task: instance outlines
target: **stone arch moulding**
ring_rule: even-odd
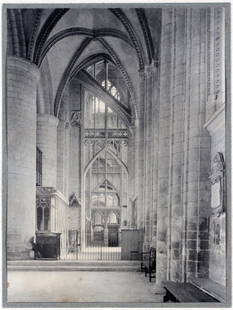
[[[57,23],[69,9],[55,9],[49,16],[42,27],[38,35],[36,40],[34,50],[33,61],[37,66],[40,56],[41,52],[46,41],[49,35]]]
[[[26,52],[27,54],[26,47],[26,43],[24,30],[23,23],[22,14],[20,9],[8,9],[7,12],[7,20],[8,26],[7,24],[8,32],[8,36],[7,40],[12,42],[12,56],[20,57],[22,58],[26,58]]]
[[[112,59],[109,55],[110,54],[103,53],[100,53],[92,55],[89,56],[84,60],[76,67],[73,70],[70,76],[69,80],[71,80],[77,75],[80,70],[93,64],[102,60],[107,60],[115,65],[116,65]]]
[[[146,44],[147,53],[149,61],[149,63],[153,63],[152,62],[155,58],[155,54],[153,42],[151,35],[150,29],[148,24],[147,19],[145,12],[145,11],[146,10],[137,8],[135,9],[138,17],[139,22],[141,26]]]
[[[65,88],[69,80],[71,73],[76,62],[82,53],[92,40],[91,38],[85,38],[82,42],[80,46],[74,54],[69,63],[63,75],[59,84],[58,88],[54,102],[54,115],[57,116],[59,115],[60,105],[62,95]]]
[[[130,95],[132,99],[133,107],[132,112],[133,110],[133,118],[136,118],[137,110],[137,99],[135,95],[135,91],[130,78],[127,72],[123,66],[119,58],[115,52],[109,44],[102,38],[98,38],[98,40],[102,45],[108,52],[111,56],[113,60],[113,61],[122,75],[129,91]]]
[[[32,31],[32,34],[31,34],[28,46],[27,57],[27,59],[33,62],[33,55],[35,46],[35,42],[37,34],[40,24],[42,12],[44,10],[40,9],[36,9],[36,16]]]
[[[142,45],[134,30],[134,29],[130,21],[123,11],[120,9],[115,8],[113,9],[109,9],[119,20],[123,25],[128,33],[133,45],[134,46],[138,56],[139,66],[139,70],[144,70],[145,62],[145,57]]]
[[[100,151],[95,154],[95,155],[89,162],[86,166],[84,170],[84,177],[85,177],[89,169],[94,162],[105,150],[115,159],[116,159],[116,160],[125,170],[128,176],[128,169],[127,167],[122,160],[115,155],[114,152],[113,152],[106,146],[104,146]]]
[[[106,182],[107,182],[107,184],[111,186],[116,193],[119,193],[119,191],[106,177],[103,182],[99,182],[98,185],[97,184],[94,190],[94,191],[98,189],[100,186]]]
[[[61,31],[57,33],[46,42],[45,43],[39,57],[38,62],[38,66],[40,66],[43,61],[44,58],[49,51],[56,43],[65,38],[72,36],[80,35],[84,35],[93,39],[97,39],[96,38],[108,36],[122,40],[128,44],[133,48],[135,48],[134,47],[126,34],[121,31],[116,29],[108,28],[103,28],[94,30],[86,28],[80,27],[71,27],[73,28],[66,29]]]

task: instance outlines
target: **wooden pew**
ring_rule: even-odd
[[[209,279],[192,278],[189,283],[181,283],[169,281],[163,282],[163,285],[166,291],[166,295],[164,297],[164,302],[172,301],[175,302],[225,302],[226,298],[226,292],[225,288],[221,285]]]
[[[198,278],[193,277],[191,278],[190,279],[190,283],[210,295],[217,299],[219,301],[223,303],[226,302],[226,288],[222,285],[211,280],[212,279]]]

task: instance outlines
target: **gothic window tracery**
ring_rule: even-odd
[[[49,231],[50,229],[50,198],[46,197],[38,197],[37,200],[37,230],[40,231]]]

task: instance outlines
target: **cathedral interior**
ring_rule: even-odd
[[[227,291],[229,254],[227,250],[230,212],[227,198],[228,176],[227,167],[229,152],[225,151],[226,125],[229,119],[229,88],[227,60],[227,8],[224,4],[213,5],[156,7],[144,6],[74,7],[5,7],[5,70],[6,74],[5,135],[5,162],[4,169],[6,184],[6,258],[10,282],[7,302],[31,301],[30,297],[20,299],[27,290],[24,286],[18,295],[14,287],[14,276],[26,277],[34,272],[31,282],[45,271],[59,274],[70,269],[75,273],[93,272],[96,276],[94,283],[109,268],[119,268],[119,273],[132,274],[131,290],[137,290],[137,275],[145,287],[145,296],[150,289],[153,293],[150,302],[180,301],[191,302],[228,302]],[[45,301],[42,294],[36,302]]]

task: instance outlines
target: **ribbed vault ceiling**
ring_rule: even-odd
[[[81,64],[85,63],[85,59],[89,58],[101,53],[108,55],[112,62],[117,67],[116,73],[119,78],[119,71],[121,75],[122,92],[124,98],[128,90],[132,99],[132,104],[137,105],[139,100],[139,71],[143,69],[145,65],[149,65],[153,61],[158,62],[159,52],[160,28],[160,9],[100,9],[59,9],[23,10],[23,14],[25,33],[25,39],[30,49],[27,55],[39,66],[43,66],[44,60],[49,67],[51,74],[52,93],[55,113],[59,114],[59,102],[72,73],[76,67],[77,71],[83,69]],[[111,72],[111,79],[114,79],[114,69]]]

